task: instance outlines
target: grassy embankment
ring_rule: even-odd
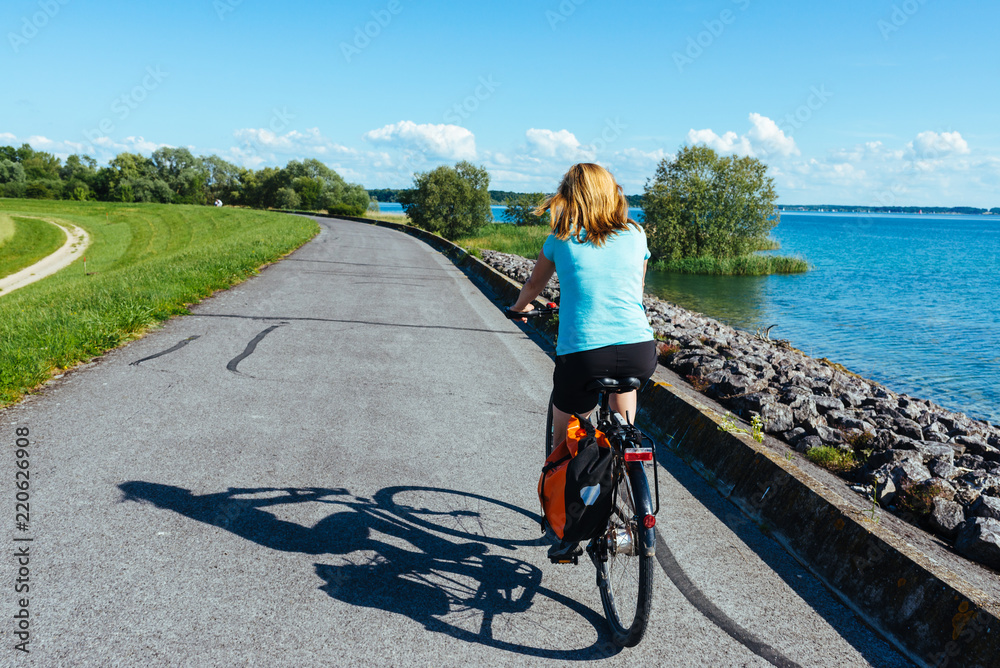
[[[802,273],[808,271],[808,263],[800,258],[752,254],[730,258],[703,257],[664,261],[653,263],[652,268],[658,271],[689,274],[726,275],[760,275]]]
[[[13,274],[35,263],[59,249],[66,241],[66,234],[58,227],[48,222],[34,218],[16,217],[0,212],[0,278]]]
[[[282,257],[316,235],[319,226],[307,219],[275,213],[237,209],[175,205],[132,204],[0,199],[0,216],[48,216],[73,223],[89,232],[92,242],[87,251],[87,274],[80,260],[52,276],[0,298],[0,405],[9,404],[59,371],[89,359],[138,336],[158,322],[187,311],[186,306],[254,275],[261,266]]]

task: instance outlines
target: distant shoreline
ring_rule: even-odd
[[[784,212],[850,213],[857,214],[891,214],[928,215],[1000,215],[1000,208],[986,209],[971,207],[873,207],[842,205],[778,205],[779,211]]]

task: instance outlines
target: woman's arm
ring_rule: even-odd
[[[545,257],[542,251],[540,252],[532,273],[524,284],[517,300],[511,307],[511,311],[525,311],[532,310],[531,302],[544,290],[555,271],[555,266],[553,262]]]

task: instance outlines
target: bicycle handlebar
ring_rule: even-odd
[[[559,309],[558,305],[552,302],[548,302],[545,307],[535,308],[529,311],[512,311],[509,307],[503,310],[506,318],[513,320],[528,318],[544,317],[557,314]]]

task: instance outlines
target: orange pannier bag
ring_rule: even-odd
[[[591,539],[603,533],[610,515],[613,501],[613,452],[605,435],[594,427],[589,420],[573,416],[569,422],[566,437],[546,459],[538,485],[538,492],[543,514],[542,530],[548,525],[559,539],[567,541],[582,541]]]

